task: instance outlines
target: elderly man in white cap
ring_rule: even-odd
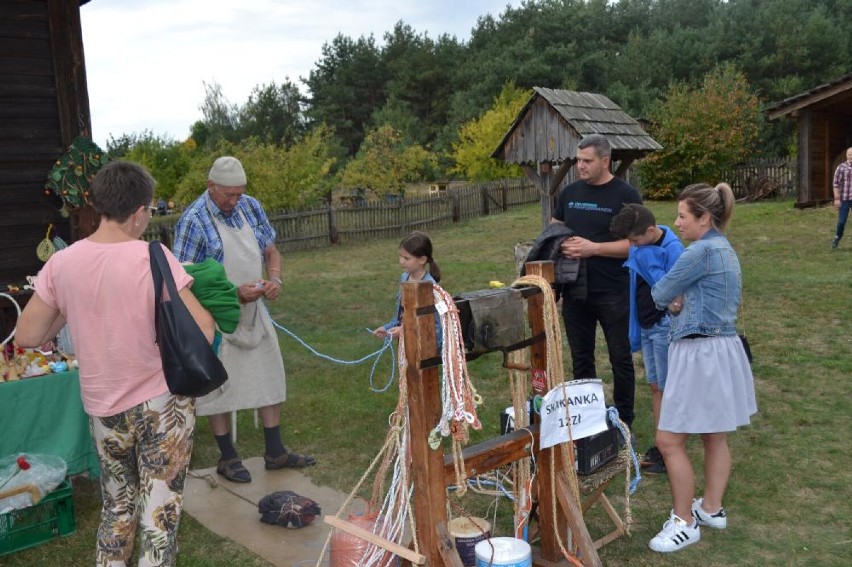
[[[281,290],[281,256],[275,244],[276,233],[258,201],[245,194],[247,179],[242,164],[234,157],[224,156],[216,159],[208,175],[207,190],[186,209],[176,225],[173,252],[180,261],[196,263],[212,258],[223,264],[229,280],[237,286],[241,308],[239,325],[233,334],[223,334],[220,356],[229,374],[229,379],[222,388],[197,400],[197,415],[207,416],[221,453],[217,468],[219,474],[234,482],[251,482],[251,475],[243,464],[231,440],[229,412],[258,407],[264,429],[266,469],[309,466],[315,464],[314,458],[287,451],[280,438],[280,410],[286,394],[284,369],[276,332],[262,305],[263,301],[277,299]]]

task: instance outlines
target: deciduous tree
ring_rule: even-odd
[[[751,91],[745,76],[732,65],[725,64],[708,73],[699,87],[693,88],[683,83],[673,84],[653,115],[650,133],[664,148],[641,161],[642,184],[645,195],[652,198],[669,198],[674,196],[676,191],[687,184],[702,181],[717,183],[723,170],[744,159],[753,156],[762,120],[758,99]]]
[[[431,172],[436,163],[433,155],[417,144],[405,144],[400,133],[387,124],[368,133],[356,157],[347,164],[341,173],[341,182],[343,186],[355,189],[369,189],[378,195],[395,194],[404,195],[406,184],[425,179]]]
[[[459,140],[453,147],[454,172],[472,181],[482,181],[521,176],[522,172],[518,166],[506,164],[490,156],[524,105],[529,99],[532,92],[509,83],[504,88],[491,107],[479,117],[462,126],[459,136]]]

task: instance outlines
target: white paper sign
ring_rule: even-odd
[[[585,379],[564,382],[546,394],[542,400],[540,412],[541,417],[540,428],[540,448],[544,449],[569,440],[569,427],[571,439],[578,440],[599,433],[607,429],[606,410],[602,380],[598,379]]]

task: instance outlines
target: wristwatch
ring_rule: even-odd
[[[284,285],[283,284],[283,282],[281,278],[279,277],[272,277],[271,280],[272,281],[276,283],[280,286]]]

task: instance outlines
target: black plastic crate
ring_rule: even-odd
[[[607,430],[592,436],[575,441],[575,449],[577,472],[582,475],[588,475],[594,472],[617,457],[619,450],[619,440],[620,434],[617,429],[610,424]]]

